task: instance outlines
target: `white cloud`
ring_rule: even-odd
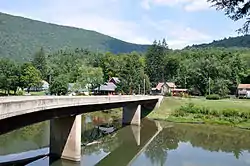
[[[210,4],[205,0],[142,0],[141,4],[143,8],[148,9],[150,9],[152,5],[159,6],[171,6],[169,7],[181,6],[184,10],[189,12],[194,11],[206,10],[209,9]]]
[[[150,0],[142,0],[141,3],[142,8],[146,9],[147,10],[151,9],[150,8]]]
[[[206,3],[206,0],[195,0],[193,1],[189,4],[184,7],[185,10],[188,11],[198,11],[205,10],[209,9],[209,5],[207,1]]]
[[[177,23],[171,20],[164,20],[156,22],[151,20],[147,18],[145,18],[145,22],[153,29],[159,33],[157,34],[161,34],[161,38],[164,37],[167,39],[167,42],[171,48],[182,48],[188,45],[197,44],[201,42],[207,42],[212,40],[212,37],[209,35],[205,33],[195,29],[187,26],[180,23]]]

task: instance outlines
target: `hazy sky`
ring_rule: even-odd
[[[212,4],[208,4],[205,0],[1,0],[0,5],[0,11],[2,12],[34,19],[63,25],[67,25],[97,31],[132,43],[148,44],[152,43],[155,39],[159,40],[160,39],[165,38],[171,48],[181,48],[187,45],[206,42],[230,36],[235,36],[238,34],[234,31],[242,26],[242,22],[234,22],[227,18],[222,11],[216,11],[215,9],[208,7]]]

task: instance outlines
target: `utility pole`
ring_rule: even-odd
[[[140,94],[140,83],[139,85],[139,96]]]
[[[186,88],[186,83],[187,85],[186,79],[186,75],[185,78],[185,90]]]
[[[144,93],[143,93],[145,96],[145,77],[143,81],[144,87]]]
[[[209,96],[210,94],[210,76],[209,78]]]

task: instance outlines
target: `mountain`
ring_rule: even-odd
[[[45,51],[49,52],[58,51],[59,49],[76,48],[87,48],[93,51],[109,51],[115,53],[125,53],[134,51],[143,52],[147,49],[149,45],[141,45],[129,43],[97,32],[83,29],[64,26],[57,25],[29,19],[17,16],[13,16],[8,14],[0,13],[0,57],[6,57],[22,61],[30,59],[34,53],[43,47]]]
[[[250,46],[250,35],[245,35],[243,36],[233,37],[225,38],[221,40],[214,41],[210,43],[205,44],[201,44],[190,46],[195,48],[214,47],[220,47],[229,48],[233,47],[242,48],[249,48]],[[188,46],[189,49],[191,47],[189,46]]]

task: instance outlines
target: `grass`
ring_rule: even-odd
[[[40,91],[38,92],[31,92],[29,93],[33,96],[42,96],[46,95],[44,91]]]
[[[41,96],[46,95],[45,92],[46,91],[39,91],[35,92],[30,92],[30,95],[35,96]],[[0,96],[7,96],[7,94],[5,94],[5,91],[1,90],[0,91]],[[17,94],[16,95],[13,93],[15,92],[11,90],[9,95],[11,96],[15,96],[14,95],[16,96]],[[28,92],[23,92],[26,93]]]
[[[207,100],[204,98],[185,98],[165,97],[160,107],[154,111],[149,115],[150,118],[175,122],[179,122],[186,123],[184,122],[198,123],[219,124],[250,128],[250,100],[229,99],[217,100]]]

